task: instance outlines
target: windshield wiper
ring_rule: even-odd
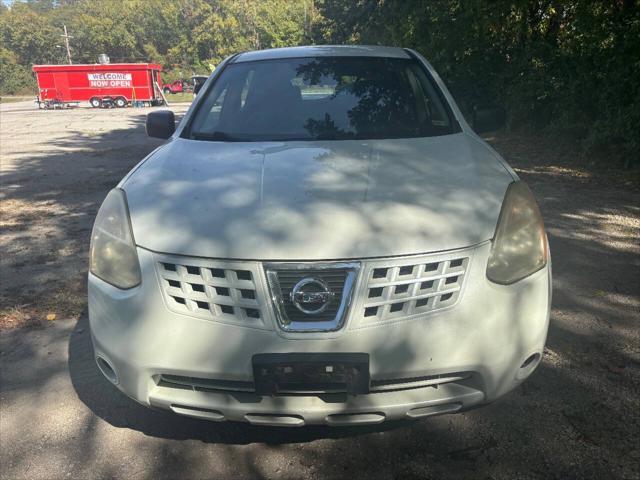
[[[212,132],[191,132],[191,138],[195,140],[223,141],[234,142],[247,141],[240,138],[221,131],[216,131]]]

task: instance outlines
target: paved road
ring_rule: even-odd
[[[640,478],[638,436],[640,429],[640,346],[638,325],[640,314],[640,195],[631,185],[607,182],[578,169],[566,167],[566,161],[530,141],[510,136],[493,140],[536,191],[546,220],[553,254],[555,294],[549,340],[541,367],[527,383],[494,405],[460,415],[438,417],[414,423],[391,424],[380,427],[337,429],[321,428],[283,429],[211,423],[149,410],[124,397],[101,377],[93,362],[83,292],[89,229],[98,203],[123,174],[158,143],[145,138],[142,128],[144,110],[37,112],[30,105],[12,104],[9,110],[2,106],[2,226],[0,248],[7,253],[0,260],[0,297],[3,311],[38,316],[64,301],[74,318],[46,322],[36,318],[29,327],[4,330],[0,335],[0,477],[4,479],[107,478],[367,478],[375,479],[448,478],[493,479],[530,478]]]

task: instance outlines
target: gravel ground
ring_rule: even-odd
[[[554,298],[548,343],[541,367],[523,386],[491,406],[458,415],[437,417],[413,423],[390,424],[373,428],[334,429],[314,427],[290,430],[198,421],[147,409],[126,398],[103,379],[94,366],[85,308],[87,251],[92,220],[102,199],[124,174],[159,143],[144,136],[144,109],[37,111],[30,102],[1,105],[0,310],[0,478],[32,478],[266,478],[283,479],[365,477],[373,479],[442,478],[498,479],[529,478],[640,478],[640,338],[640,195],[637,182],[624,172],[602,172],[574,167],[579,160],[571,148],[546,145],[544,139],[507,134],[490,140],[534,190],[546,220],[554,263]]]

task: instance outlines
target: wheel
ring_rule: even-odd
[[[89,101],[91,105],[93,108],[97,108],[100,107],[102,102],[100,98],[98,97],[92,97]]]
[[[118,97],[115,99],[115,103],[116,107],[121,108],[126,107],[128,104],[127,100],[123,97]]]
[[[170,88],[164,88],[163,90],[164,94],[171,94],[172,92]]]

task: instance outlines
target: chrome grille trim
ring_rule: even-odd
[[[268,309],[267,296],[264,290],[259,262],[244,262],[194,258],[154,254],[155,265],[163,296],[167,307],[174,312],[216,321],[263,329],[269,328],[265,319]]]
[[[303,263],[295,263],[283,262],[281,263],[265,263],[264,268],[269,288],[273,308],[279,328],[287,332],[332,332],[342,328],[349,314],[353,295],[355,291],[361,264],[357,262],[347,262],[319,263],[315,262]],[[302,278],[315,276],[321,279],[338,275],[344,275],[344,280],[328,282],[333,288],[336,295],[335,305],[326,312],[317,316],[296,313],[291,307],[287,298],[290,288]],[[283,273],[287,279],[285,284],[281,284],[281,277]]]
[[[348,274],[347,270],[341,269],[330,270],[316,269],[304,270],[304,276],[313,277],[318,278],[326,282],[327,286],[333,291],[335,295],[334,299],[325,311],[308,319],[312,321],[333,320],[337,314],[341,304],[342,298],[342,291]],[[284,304],[285,312],[289,318],[293,318],[300,314],[290,299],[290,293],[301,277],[300,270],[277,270],[278,283],[283,295],[282,299]]]

